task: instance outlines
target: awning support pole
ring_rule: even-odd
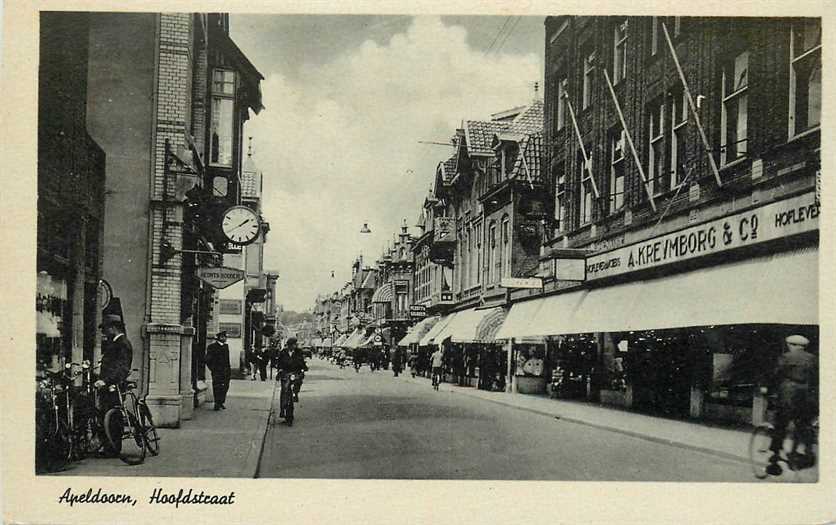
[[[588,172],[592,185],[594,194],[596,198],[601,198],[592,172],[590,160],[585,148],[582,136],[580,132],[573,107],[569,99],[568,92],[564,94],[564,95],[576,135],[578,139],[581,152],[584,158],[585,166]]]
[[[653,211],[656,212],[657,210],[654,197],[647,178],[633,142],[631,135],[626,124],[624,116],[606,68],[602,67],[606,82],[613,100],[618,115],[633,157],[635,163],[638,168],[641,179],[642,179],[644,188],[646,192]]]
[[[675,50],[672,43],[666,24],[662,21],[662,26],[663,32],[674,62],[688,102],[689,107],[695,119],[695,122],[708,157],[709,162],[717,183],[718,187],[722,187],[722,183],[717,166],[700,119],[692,96]]]
[[[506,343],[507,362],[506,371],[507,375],[506,388],[506,392],[513,393],[517,393],[517,387],[515,377],[513,374],[512,366],[513,360],[513,344],[514,340],[513,338],[509,338]]]

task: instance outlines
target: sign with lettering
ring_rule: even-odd
[[[235,268],[223,267],[200,267],[197,271],[197,275],[200,279],[216,289],[223,289],[244,279],[244,271]]]
[[[531,278],[502,278],[500,281],[500,287],[509,288],[525,288],[538,289],[543,287],[543,282],[541,277],[533,277]]]
[[[740,247],[749,246],[793,235],[814,231],[819,228],[820,205],[815,201],[815,192],[806,194],[712,221],[587,258],[586,263],[587,280],[589,281],[687,260],[706,255],[715,254]]]
[[[426,309],[426,305],[411,305],[409,308],[410,317],[415,318],[423,318],[427,316]]]

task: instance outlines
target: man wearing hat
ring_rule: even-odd
[[[207,347],[205,359],[206,365],[211,372],[212,376],[214,401],[215,401],[214,410],[225,409],[225,400],[229,387],[231,374],[231,370],[229,360],[229,348],[226,342],[227,338],[227,331],[219,331],[215,337],[215,341]]]
[[[94,386],[100,387],[113,384],[121,386],[130,374],[132,363],[132,346],[125,334],[124,323],[119,315],[108,314],[103,317],[102,322],[99,326],[105,337],[102,346],[102,353],[100,375]]]
[[[105,414],[109,409],[119,405],[120,401],[116,392],[111,392],[101,388],[107,385],[118,385],[124,392],[124,384],[131,372],[132,360],[132,346],[125,334],[125,327],[120,315],[114,314],[105,314],[99,327],[105,337],[102,343],[102,352],[99,378],[93,385],[100,390],[100,404],[101,414]],[[113,444],[118,448],[114,450],[107,448],[110,453],[117,453],[121,447],[121,442]]]
[[[774,452],[766,471],[774,476],[782,473],[778,463],[778,453],[782,449],[787,427],[790,421],[795,421],[800,442],[804,444],[808,458],[799,458],[801,465],[805,462],[813,464],[812,452],[807,449],[812,440],[810,425],[817,412],[815,388],[817,381],[817,357],[808,351],[809,339],[800,335],[791,335],[785,339],[786,351],[778,359],[773,383],[777,394],[777,401],[774,422],[775,429],[770,449]]]

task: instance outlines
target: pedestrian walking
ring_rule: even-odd
[[[227,338],[227,331],[221,331],[216,334],[214,342],[208,345],[205,359],[206,365],[209,369],[212,375],[214,402],[215,400],[214,410],[226,409],[225,402],[230,383],[231,371],[229,360],[229,348],[226,342]]]
[[[262,347],[260,348],[256,347],[253,353],[256,368],[261,381],[266,381],[267,372],[267,368],[269,357],[266,349]]]
[[[392,354],[392,368],[394,375],[394,377],[398,377],[403,368],[403,348],[396,348]]]

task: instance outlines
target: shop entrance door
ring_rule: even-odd
[[[691,365],[688,358],[687,337],[653,335],[649,334],[636,342],[632,361],[633,409],[650,414],[679,418],[687,418],[690,414],[690,405]]]

